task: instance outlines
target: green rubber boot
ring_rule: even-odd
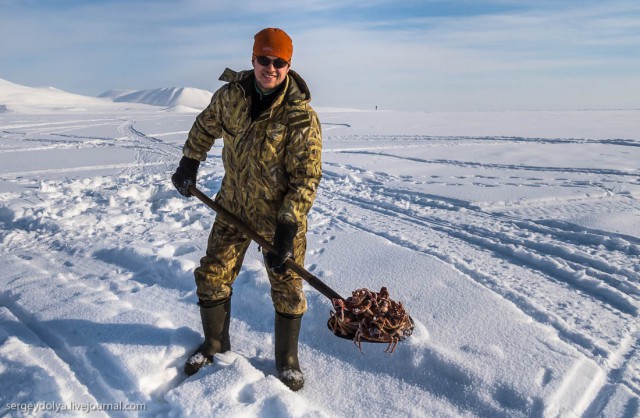
[[[230,343],[229,332],[231,297],[225,300],[212,302],[208,301],[203,301],[199,302],[203,330],[205,339],[198,349],[190,356],[185,365],[184,370],[189,377],[194,374],[204,366],[213,363],[213,354],[230,351]]]
[[[300,368],[298,357],[298,341],[301,323],[302,315],[290,315],[276,312],[275,319],[275,361],[279,379],[288,387],[293,391],[297,391],[303,388],[304,382],[304,377]]]

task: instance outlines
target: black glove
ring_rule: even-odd
[[[298,230],[297,224],[277,222],[273,244],[276,251],[275,253],[269,252],[265,255],[265,261],[269,269],[278,274],[282,274],[287,270],[284,264],[287,259],[293,255],[293,242]]]
[[[200,165],[200,161],[183,156],[176,171],[171,178],[173,184],[180,194],[186,197],[190,197],[193,195],[188,191],[189,186],[196,184],[197,171]]]

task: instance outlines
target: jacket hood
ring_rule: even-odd
[[[311,101],[311,95],[306,83],[300,75],[293,70],[289,70],[288,75],[285,81],[287,85],[285,89],[286,101],[292,104],[299,105],[306,104]],[[220,81],[227,82],[231,84],[236,83],[240,84],[245,90],[252,85],[255,78],[253,70],[236,71],[226,68],[219,78]]]

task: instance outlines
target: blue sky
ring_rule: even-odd
[[[640,109],[640,3],[636,0],[559,0],[551,1],[493,0],[405,1],[303,0],[241,1],[217,0],[0,0],[0,78],[31,86],[52,86],[75,93],[97,95],[111,88],[142,89],[162,87],[196,87],[212,91],[221,86],[217,79],[225,67],[248,70],[254,33],[267,26],[284,28],[294,40],[293,68],[307,80],[316,106],[329,106],[429,111],[475,110]]]

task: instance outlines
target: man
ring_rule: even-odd
[[[290,69],[293,47],[290,37],[281,29],[267,28],[255,34],[252,59],[253,71],[235,72],[227,68],[219,79],[227,83],[214,94],[210,104],[196,119],[183,148],[184,155],[171,181],[182,195],[189,197],[188,186],[195,184],[199,162],[204,161],[215,140],[222,137],[224,141],[222,156],[225,174],[215,201],[274,244],[278,252],[263,254],[271,286],[271,295],[275,311],[275,358],[279,379],[294,391],[301,389],[305,381],[298,360],[298,339],[302,317],[307,307],[300,277],[283,266],[289,256],[303,266],[306,247],[307,215],[313,203],[321,176],[321,130],[317,115],[309,105],[310,94],[306,84],[300,76]],[[239,272],[250,240],[229,223],[216,216],[208,242],[206,254],[194,271],[205,341],[186,362],[185,371],[189,376],[213,361],[213,354],[230,350],[229,329],[232,285]]]

